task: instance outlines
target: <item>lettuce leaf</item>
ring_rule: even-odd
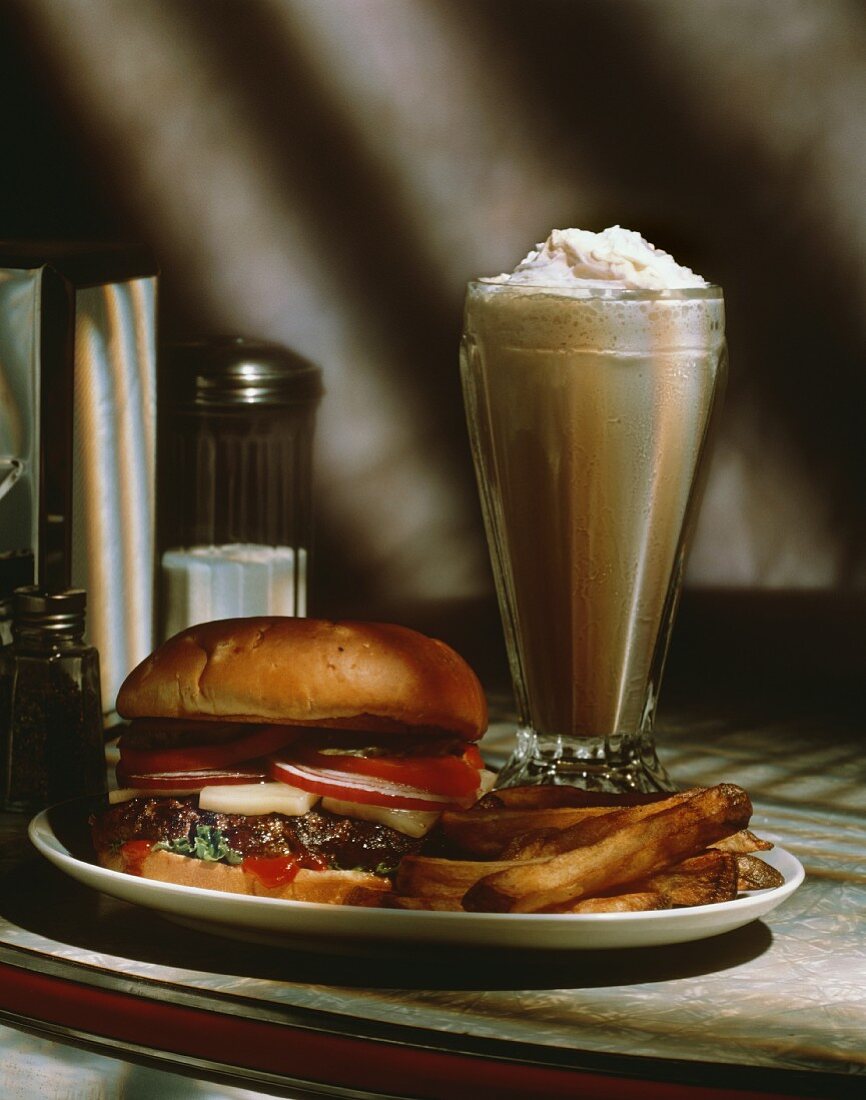
[[[243,855],[230,847],[223,832],[215,827],[198,824],[196,828],[196,833],[192,842],[188,836],[155,843],[153,850],[162,850],[210,862],[224,862],[231,865],[237,865],[243,862]]]

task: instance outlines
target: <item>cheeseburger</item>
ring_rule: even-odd
[[[94,845],[101,865],[158,880],[240,893],[347,904],[377,904],[403,856],[417,850],[444,809],[469,807],[491,785],[475,743],[487,727],[486,701],[480,683],[465,661],[447,645],[404,627],[386,624],[263,617],[218,621],[195,626],[171,638],[131,673],[118,693],[117,710],[129,723],[119,739],[118,790],[110,793],[111,807],[91,820]]]

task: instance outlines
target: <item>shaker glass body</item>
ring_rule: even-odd
[[[264,614],[306,615],[307,583],[312,523],[312,451],[317,391],[296,393],[290,375],[264,385],[259,375],[245,381],[217,371],[217,386],[203,387],[201,373],[195,380],[197,387],[188,398],[161,404],[159,471],[159,521],[161,605],[160,633],[163,639],[194,623],[221,618]]]

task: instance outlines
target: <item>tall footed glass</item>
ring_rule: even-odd
[[[610,791],[672,789],[672,782],[659,762],[653,736],[653,720],[690,537],[700,496],[708,441],[719,405],[726,371],[723,295],[719,287],[654,292],[518,285],[481,281],[469,284],[460,358],[469,430],[519,716],[518,744],[497,785],[556,783]]]

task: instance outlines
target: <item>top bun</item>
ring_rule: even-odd
[[[451,732],[469,741],[481,737],[487,726],[486,698],[476,675],[456,652],[444,643],[404,627],[389,624],[280,617],[253,617],[217,621],[193,626],[169,639],[131,672],[120,689],[116,708],[123,718],[176,718],[327,726],[391,732],[433,728]]]

